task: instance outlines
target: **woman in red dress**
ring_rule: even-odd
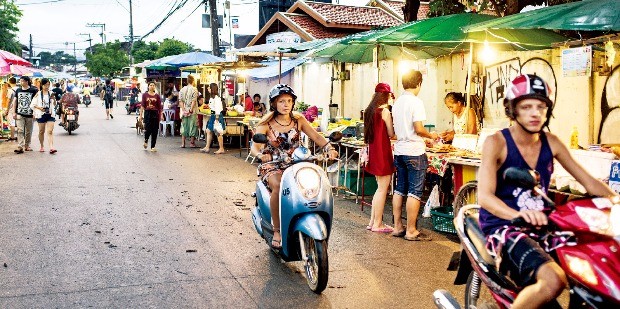
[[[368,147],[368,162],[365,167],[365,171],[375,176],[378,186],[372,200],[372,207],[370,221],[367,227],[370,231],[381,233],[390,233],[394,230],[383,223],[383,215],[387,192],[395,168],[393,163],[392,146],[391,148],[390,138],[395,136],[394,132],[392,118],[390,111],[387,107],[390,99],[394,99],[394,95],[388,83],[378,83],[375,88],[375,93],[369,105],[364,112],[364,140]]]

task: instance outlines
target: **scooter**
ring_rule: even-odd
[[[78,119],[79,112],[78,111],[75,107],[68,107],[65,112],[66,112],[66,121],[64,126],[63,126],[66,131],[67,131],[69,135],[71,135],[73,131],[79,128]]]
[[[260,179],[256,184],[256,192],[251,195],[255,198],[255,206],[252,211],[252,220],[257,232],[269,245],[274,253],[286,262],[295,261],[303,261],[308,286],[315,293],[320,294],[327,286],[329,269],[328,258],[328,241],[332,227],[333,207],[333,199],[332,188],[325,171],[312,162],[316,160],[323,161],[322,155],[313,156],[307,148],[299,146],[290,157],[274,157],[272,162],[287,162],[293,164],[282,173],[280,192],[272,192],[280,195],[281,248],[277,249],[270,246],[273,235],[273,227],[271,223],[270,204],[270,192]],[[267,143],[269,139],[263,134],[254,134],[253,141],[257,143]],[[342,134],[338,132],[330,136],[330,141],[337,141],[342,138]]]
[[[569,201],[564,205],[556,206],[546,195],[539,185],[534,171],[514,168],[508,168],[504,174],[504,180],[526,189],[531,189],[545,200],[548,207],[545,211],[549,219],[549,224],[537,233],[546,237],[543,248],[549,252],[567,275],[570,293],[569,308],[620,308],[620,254],[618,250],[620,246],[620,198],[588,198]],[[495,265],[495,261],[485,248],[486,240],[478,223],[479,205],[468,205],[461,208],[454,221],[457,232],[463,247],[455,284],[465,284],[465,308],[476,308],[482,306],[501,308],[509,308],[522,287],[517,286],[510,278],[500,273]],[[461,308],[452,295],[445,290],[436,290],[433,295],[437,308]],[[516,226],[529,227],[523,218],[516,218],[512,223]],[[548,308],[561,308],[556,300],[547,305]]]
[[[84,95],[83,98],[82,102],[83,102],[86,107],[87,107],[91,104],[91,100],[90,95]]]
[[[130,98],[129,102],[127,102],[125,106],[127,111],[127,115],[129,115],[132,113],[136,113],[136,115],[139,114],[140,109],[141,107],[141,103],[137,100],[137,96],[133,96],[133,94]]]

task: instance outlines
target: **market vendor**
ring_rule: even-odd
[[[446,107],[453,113],[453,129],[440,134],[440,137],[445,141],[452,141],[455,134],[478,134],[478,126],[476,113],[471,107],[467,107],[463,95],[456,92],[451,92],[446,95],[444,100]]]

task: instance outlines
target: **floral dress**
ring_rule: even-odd
[[[269,129],[267,133],[267,137],[269,141],[263,149],[262,154],[269,154],[273,156],[276,155],[280,157],[286,156],[290,157],[296,148],[300,147],[300,132],[298,128],[298,121],[294,119],[295,126],[285,133],[281,133],[273,129],[270,123],[268,123]],[[268,178],[272,175],[276,173],[282,174],[283,171],[291,165],[291,163],[279,162],[270,162],[261,164],[258,169],[258,173],[261,180],[269,189]]]

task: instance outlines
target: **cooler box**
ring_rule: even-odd
[[[358,170],[348,170],[345,176],[344,170],[341,170],[340,175],[340,184],[345,186],[345,179],[346,181],[346,185],[348,189],[352,192],[356,194],[361,195],[358,191],[357,186],[357,180]],[[376,178],[372,175],[365,173],[365,177],[363,178],[364,184],[364,190],[363,195],[373,195],[377,188]],[[359,190],[359,191],[363,190],[360,182]],[[360,177],[360,181],[363,179]]]

